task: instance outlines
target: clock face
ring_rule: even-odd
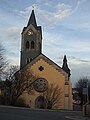
[[[36,80],[34,84],[34,89],[38,92],[45,92],[47,90],[48,86],[48,81],[43,78],[40,78]]]
[[[34,34],[33,33],[33,31],[32,30],[28,30],[27,34],[30,35]]]

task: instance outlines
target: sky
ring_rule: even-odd
[[[0,43],[2,43],[6,50],[5,54],[8,60],[11,65],[20,65],[20,59],[21,39],[21,33],[23,29],[23,27],[27,26],[28,20],[30,16],[32,9],[34,9],[37,23],[38,25],[42,26],[43,42],[43,53],[52,60],[59,65],[62,66],[63,60],[64,55],[67,55],[68,65],[71,71],[71,78],[73,85],[79,79],[83,77],[85,77],[90,78],[90,0],[0,0]]]

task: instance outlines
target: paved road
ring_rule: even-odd
[[[81,116],[83,114],[80,112],[81,113],[77,112],[69,112],[65,111],[67,112],[63,111],[57,111],[43,110],[34,110],[21,108],[7,107],[0,106],[0,120],[71,120],[69,119],[71,115],[72,116],[79,116],[77,115]]]

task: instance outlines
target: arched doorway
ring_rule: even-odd
[[[35,104],[36,108],[42,108],[42,109],[46,108],[46,101],[44,97],[42,96],[38,96],[35,101]]]

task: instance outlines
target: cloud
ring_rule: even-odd
[[[70,15],[72,10],[70,5],[68,5],[64,3],[59,3],[55,6],[56,9],[56,13],[55,11],[53,18],[54,16],[54,19],[58,20],[56,21],[61,20],[69,16]]]
[[[77,65],[81,65],[79,64],[84,65],[90,65],[90,60],[83,59],[73,56],[71,56],[67,55],[67,60],[69,64],[72,64],[72,66],[77,64]],[[60,55],[57,59],[59,64],[60,63],[61,63],[62,60],[63,62],[64,55]],[[76,66],[74,66],[74,67],[75,67]]]
[[[67,22],[63,24],[62,25],[70,30],[71,29],[73,31],[81,31],[79,32],[83,31],[81,32],[87,32],[85,33],[90,32],[90,16],[87,16],[86,14],[82,16],[77,18],[74,17],[74,19],[72,18],[68,23],[67,25]]]
[[[43,4],[44,2],[44,4],[49,5],[51,5],[49,3],[51,2],[48,0],[43,0],[43,1],[43,3],[42,2],[42,1],[42,0],[36,0],[37,5],[38,4],[42,4],[41,3]]]
[[[75,64],[80,65],[80,64],[83,65],[89,65],[90,67],[90,60],[83,59],[73,56],[68,56],[68,59],[69,63],[75,65],[73,64],[77,65]]]
[[[76,12],[77,14],[77,10],[88,0],[77,0],[76,6],[75,4],[73,7],[73,4],[65,4],[64,2],[60,3],[62,2],[55,3],[53,6],[53,2],[46,0],[44,0],[43,4],[41,0],[37,0],[36,3],[29,6],[23,10],[20,11],[16,10],[15,12],[19,15],[25,18],[26,19],[28,19],[29,16],[28,16],[30,13],[32,9],[32,6],[34,6],[35,12],[40,23],[47,27],[48,26],[52,26],[56,24],[58,24],[59,25],[61,21],[65,20],[66,18],[70,18],[70,16]],[[73,28],[79,28],[79,29],[83,27],[84,30],[85,27],[89,29],[90,28],[89,24],[90,26],[89,22],[87,23],[88,22],[84,22],[82,25],[82,21],[80,24],[79,22],[75,24],[71,22],[68,26],[70,25]],[[67,24],[66,25],[67,27]]]
[[[20,46],[20,38],[21,40],[20,35],[20,28],[19,27],[15,27],[11,26],[13,27],[9,27],[3,31],[3,34],[5,35],[1,35],[2,37],[2,43],[4,46],[6,51],[5,54],[9,62],[9,63],[14,64],[19,64],[18,60],[19,56]]]
[[[65,37],[66,36],[57,32],[55,34],[54,31],[52,32],[53,31],[49,32],[51,31],[47,32],[45,31],[43,34],[43,41],[44,47],[43,47],[44,49],[44,53],[49,53],[47,54],[51,56],[52,53],[53,57],[55,55],[59,56],[57,55],[62,54],[69,54],[67,55],[71,56],[75,54],[76,56],[76,53],[78,57],[78,54],[81,58],[83,56],[84,58],[89,54],[90,50],[90,45],[88,39],[87,41],[82,38],[75,38],[75,36],[72,38],[68,38],[67,36]],[[51,52],[53,49],[53,53]]]
[[[64,19],[70,15],[71,13],[71,6],[68,5],[63,3],[60,3],[54,6],[52,6],[52,10],[53,9],[55,10],[52,12],[49,11],[41,8],[40,5],[36,4],[33,4],[33,5],[26,8],[22,11],[16,11],[18,15],[19,14],[21,16],[25,16],[23,17],[28,18],[28,14],[29,16],[31,9],[32,11],[32,6],[34,6],[35,11],[36,9],[36,14],[38,14],[39,19],[45,24],[52,24],[53,23],[54,24]]]
[[[20,33],[20,29],[17,27],[9,27],[6,32],[6,36],[10,38],[17,36],[18,35],[15,35]]]
[[[73,6],[72,5],[73,9],[72,7],[72,11],[71,16],[68,22],[67,20],[66,23],[64,22],[63,26],[67,27],[73,30],[78,30],[86,32],[90,32],[90,20],[89,7],[87,6],[90,6],[90,1],[88,0],[77,0],[76,6],[73,7]]]
[[[76,12],[77,12],[78,9],[81,8],[82,5],[88,1],[89,0],[77,0],[76,5],[77,6],[73,7],[72,12],[72,14]]]
[[[76,12],[80,6],[85,0],[78,0],[75,8],[72,12]]]
[[[13,52],[16,54],[17,52],[17,55],[20,50],[20,38],[21,40],[20,36],[21,38],[20,33],[20,29],[17,27],[9,27],[8,29],[4,31],[4,36],[2,36],[3,43],[6,49],[7,54],[6,52],[7,55],[8,53],[10,57],[12,51]]]

